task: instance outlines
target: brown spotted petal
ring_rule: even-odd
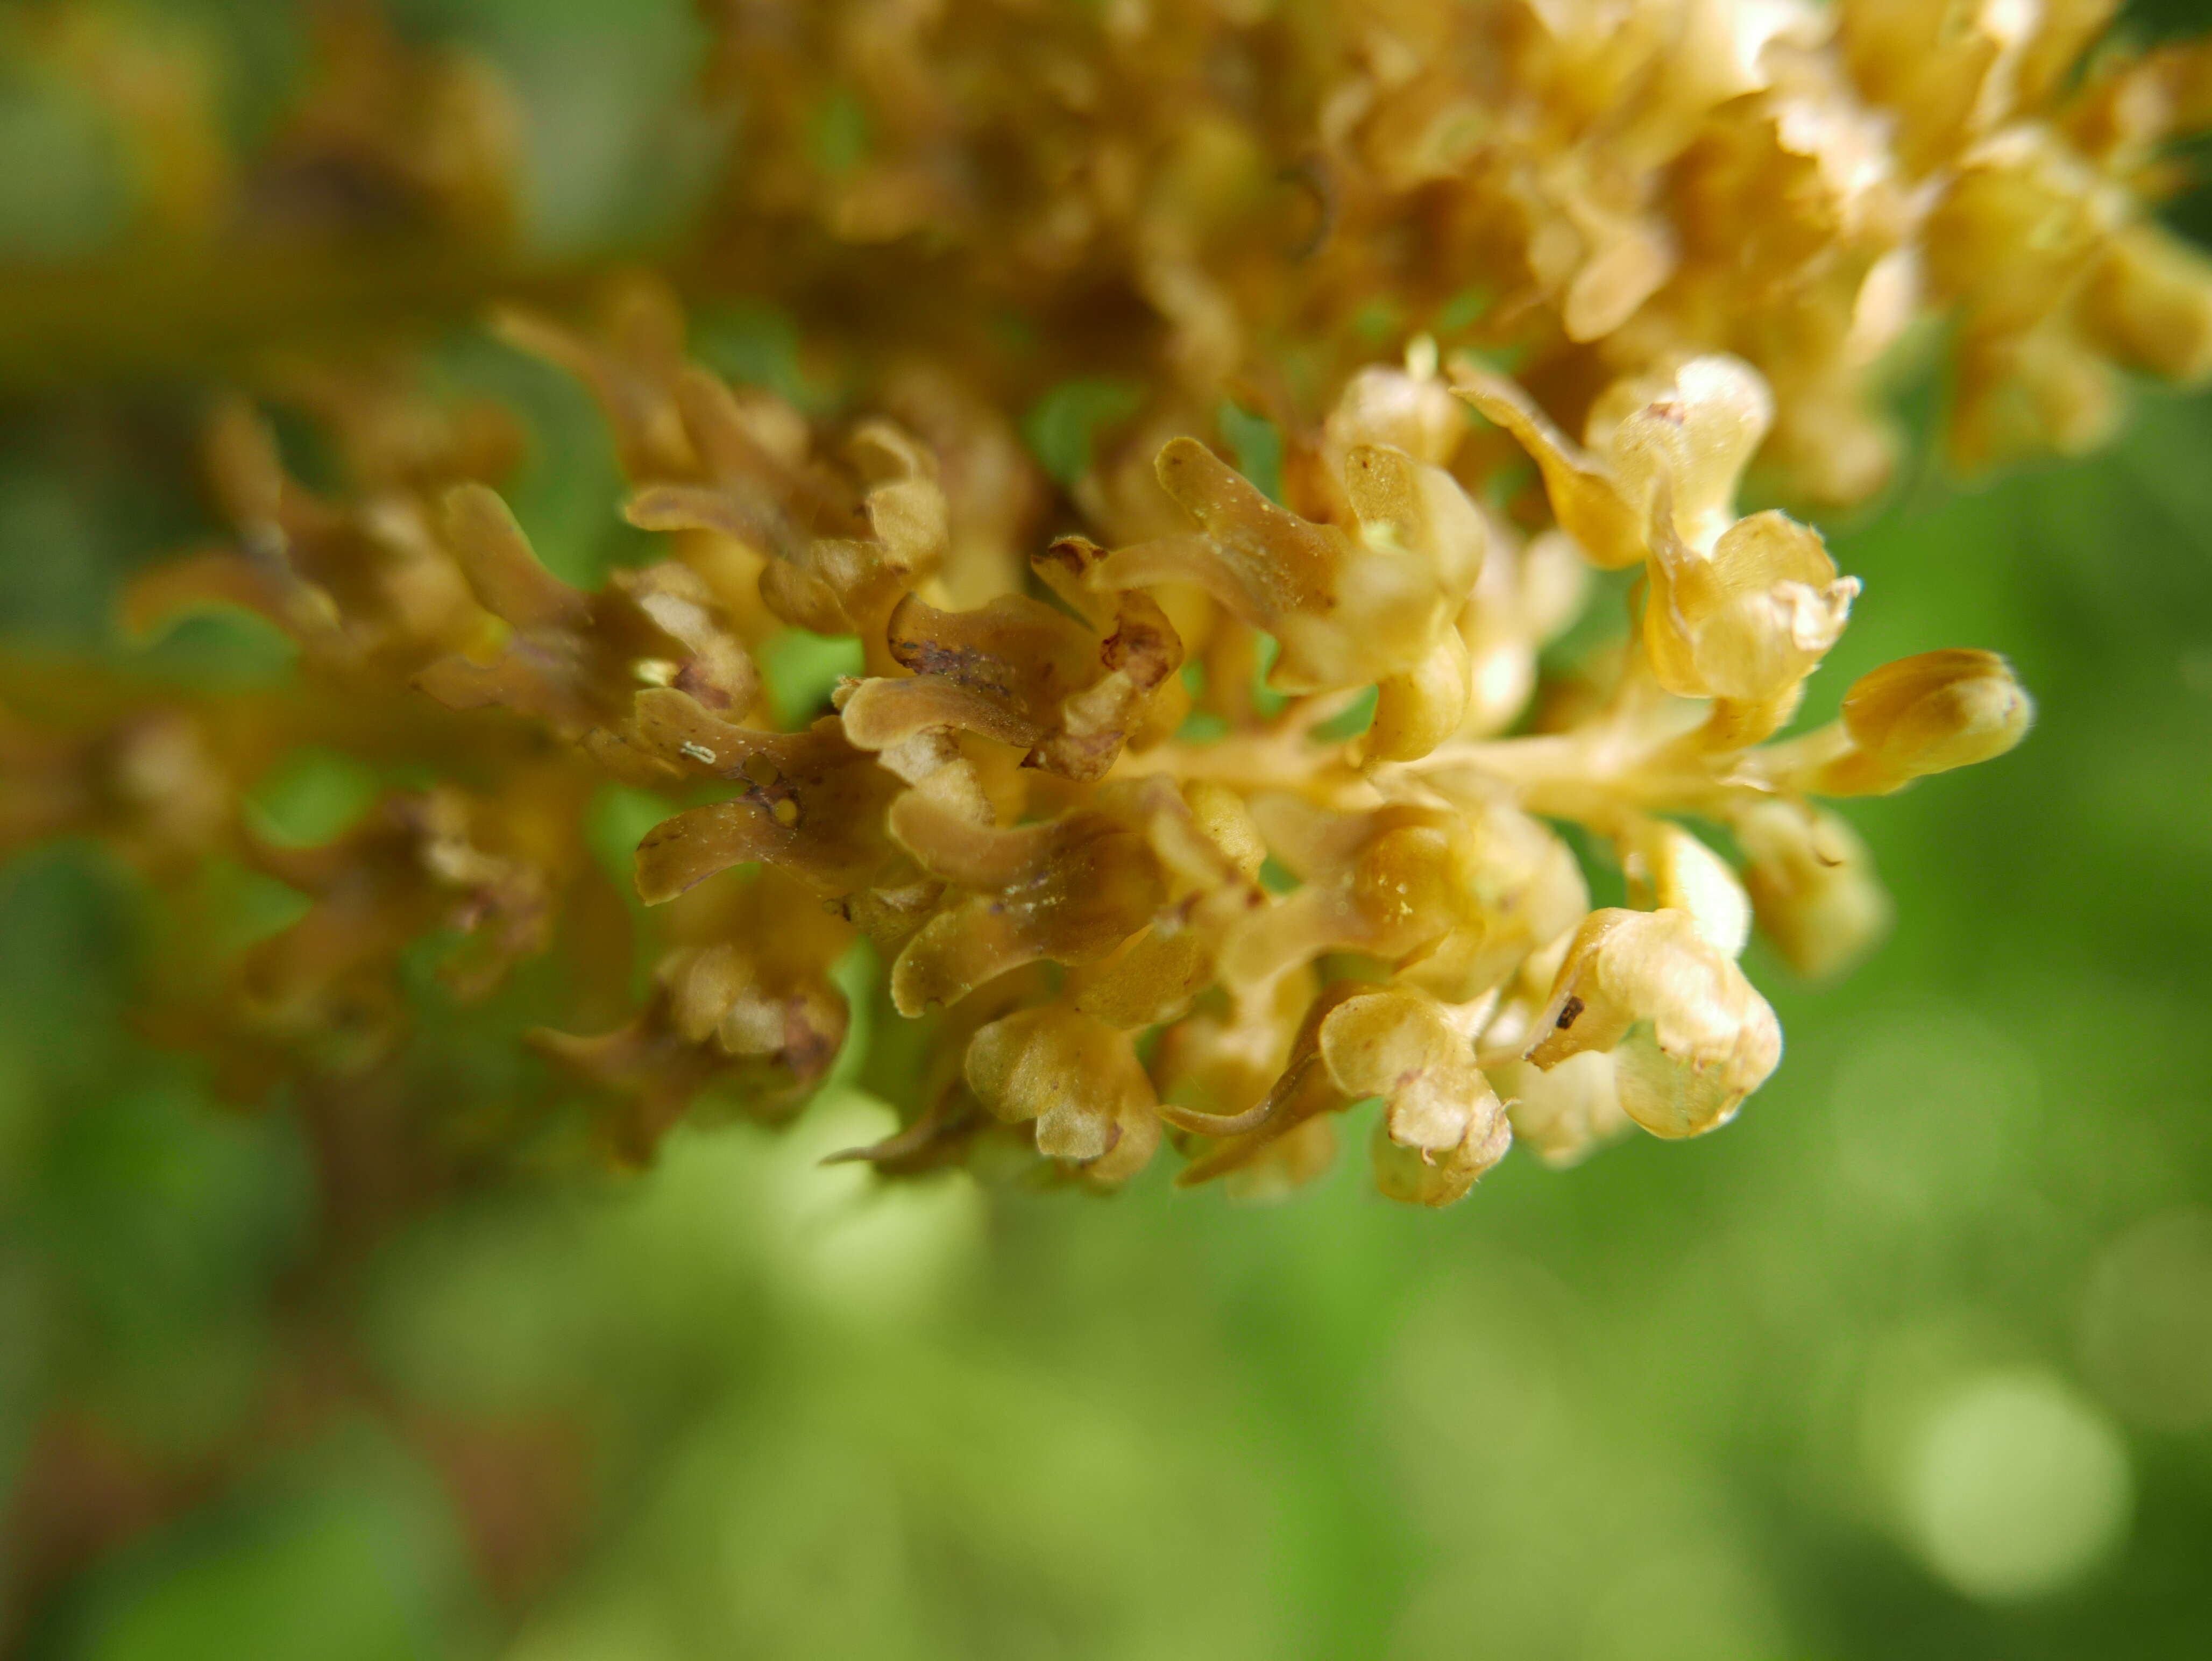
[[[1114,631],[1098,647],[1099,677],[1061,702],[1054,728],[1026,758],[1027,764],[1063,777],[1087,782],[1104,776],[1145,718],[1154,694],[1168,685],[1182,662],[1182,644],[1162,608],[1146,594],[1133,591],[1119,597]]]
[[[853,690],[842,708],[848,736],[861,749],[884,752],[922,731],[963,730],[1027,749],[1041,743],[1057,721],[1060,703],[1072,692],[1097,677],[1099,646],[1081,623],[1027,596],[1006,595],[970,612],[942,611],[908,594],[893,609],[887,628],[890,653],[910,676],[872,678]]]
[[[943,611],[909,594],[891,614],[888,643],[893,658],[917,677],[942,680],[981,696],[1041,726],[1069,693],[1089,683],[1097,675],[1097,641],[1082,624],[1051,606],[1022,595],[1005,595],[971,612]]]
[[[1570,946],[1526,1058],[1546,1070],[1586,1051],[1613,1052],[1624,1111],[1652,1134],[1673,1137],[1698,1135],[1727,1122],[1779,1063],[1782,1038],[1774,1014],[1729,956],[1702,935],[1689,913],[1671,909],[1649,912],[1608,909],[1591,913]]]
[[[1044,728],[988,694],[937,676],[875,677],[861,682],[843,701],[839,712],[847,737],[858,749],[877,754],[892,751],[921,735],[953,731],[974,732],[1006,744],[1027,749],[1042,738]]]
[[[731,633],[702,579],[674,563],[617,574],[607,590],[595,596],[574,589],[544,570],[504,503],[487,488],[464,484],[447,497],[447,538],[480,602],[509,625],[510,636],[497,656],[487,663],[457,655],[434,661],[416,677],[417,686],[452,708],[501,706],[538,719],[634,783],[665,780],[669,767],[639,741],[636,724],[640,688],[672,687],[732,719],[744,716],[758,695],[759,680],[750,658]]]
[[[1141,831],[1119,815],[1084,809],[1042,824],[1007,829],[979,825],[925,795],[909,791],[891,804],[890,832],[927,872],[952,886],[953,892],[901,952],[890,975],[893,1000],[903,1015],[954,1002],[983,982],[1024,964],[1044,960],[1073,966],[1099,960],[1150,924],[1166,895],[1159,866]]]
[[[685,694],[668,689],[641,693],[637,699],[640,741],[647,752],[739,786],[741,794],[731,800],[690,809],[659,825],[641,841],[636,854],[637,890],[648,905],[663,903],[729,866],[756,861],[777,866],[826,898],[852,895],[896,866],[897,855],[883,832],[884,815],[900,782],[848,742],[836,718],[826,718],[802,733],[778,734],[732,726],[714,718]]]

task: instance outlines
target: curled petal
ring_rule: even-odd
[[[1621,494],[1607,464],[1577,445],[1556,427],[1522,388],[1504,377],[1480,373],[1455,391],[1496,424],[1508,430],[1537,464],[1559,524],[1596,565],[1609,570],[1635,565],[1645,558],[1644,514]]]
[[[1127,1034],[1062,1005],[1054,1004],[1009,1015],[979,1029],[967,1048],[964,1071],[970,1088],[987,1111],[1006,1124],[1035,1123],[1037,1150],[1047,1157],[1093,1167],[1103,1180],[1119,1183],[1147,1162],[1159,1139],[1156,1098]]]
[[[1375,715],[1367,735],[1366,754],[1378,760],[1409,761],[1428,755],[1460,729],[1467,716],[1473,692],[1474,664],[1465,640],[1456,629],[1445,630],[1428,655],[1411,670],[1378,681]]]
[[[686,655],[657,665],[672,688],[695,698],[703,706],[734,721],[746,714],[758,699],[761,681],[750,656],[728,631],[704,580],[688,567],[671,561],[641,570],[616,573],[611,585],[663,634],[685,649]]]
[[[1366,539],[1392,542],[1414,553],[1427,563],[1455,608],[1479,578],[1487,549],[1488,531],[1480,512],[1450,474],[1419,463],[1402,451],[1386,446],[1361,446],[1350,452],[1345,467],[1346,488]]]
[[[1644,561],[1655,494],[1663,481],[1672,494],[1671,518],[1679,537],[1693,550],[1708,550],[1735,517],[1732,505],[1741,473],[1772,422],[1772,398],[1757,373],[1737,359],[1714,355],[1683,363],[1671,385],[1606,431],[1593,452],[1575,445],[1549,421],[1520,387],[1499,376],[1480,374],[1459,391],[1487,416],[1512,433],[1539,464],[1559,524],[1601,567],[1616,569]]]
[[[1064,777],[1085,781],[1103,777],[1118,756],[1152,696],[1182,664],[1182,645],[1162,609],[1146,594],[1133,591],[1121,597],[1115,632],[1103,643],[1097,658],[1104,672],[1089,686],[1066,698],[1059,708],[1055,730],[1033,749],[1027,763]]]
[[[1743,471],[1773,422],[1773,398],[1758,373],[1739,359],[1718,355],[1691,359],[1678,369],[1672,385],[1614,427],[1605,446],[1610,470],[1624,503],[1640,512],[1649,512],[1662,479],[1671,489],[1673,519],[1683,541],[1694,549],[1707,549],[1735,517],[1733,505]]]
[[[1431,1155],[1446,1155],[1465,1144],[1504,1152],[1504,1109],[1474,1062],[1470,1040],[1433,998],[1395,986],[1352,996],[1329,1012],[1319,1028],[1320,1054],[1332,1080],[1349,1099],[1383,1095],[1387,1135],[1397,1145]]]
[[[860,748],[884,751],[919,732],[934,729],[969,730],[1027,749],[1027,765],[1085,782],[1104,775],[1152,695],[1181,664],[1181,643],[1160,608],[1147,595],[1132,592],[1116,597],[1114,629],[1102,642],[1059,611],[1024,596],[1002,596],[973,612],[940,612],[909,594],[892,612],[888,630],[891,656],[913,673],[912,679],[876,677],[846,696],[842,706],[848,734]]]
[[[1204,938],[1190,930],[1157,924],[1104,961],[1072,972],[1067,992],[1076,1009],[1120,1028],[1132,1031],[1180,1019],[1212,977],[1212,960]]]
[[[1720,535],[1709,556],[1697,554],[1675,534],[1668,508],[1670,489],[1663,482],[1655,495],[1650,598],[1644,615],[1644,638],[1653,670],[1662,686],[1680,696],[1725,698],[1758,705],[1778,700],[1810,675],[1842,633],[1861,585],[1856,578],[1839,577],[1818,533],[1774,512],[1738,520]]]
[[[1324,439],[1332,452],[1346,456],[1362,445],[1390,446],[1432,467],[1448,464],[1468,430],[1466,415],[1438,379],[1384,366],[1371,366],[1358,372],[1347,381],[1325,424]]]
[[[1526,1058],[1544,1069],[1587,1051],[1613,1052],[1624,1110],[1644,1128],[1662,1137],[1686,1137],[1712,1130],[1732,1117],[1744,1098],[1766,1079],[1780,1059],[1781,1034],[1772,1011],[1728,956],[1700,933],[1689,913],[1671,910],[1647,912],[1611,909],[1592,912],[1572,941]]]
[[[943,612],[909,595],[891,612],[888,642],[892,657],[916,676],[949,682],[1041,725],[1070,692],[1089,682],[1097,675],[1097,644],[1082,626],[1050,606],[1021,595],[1001,596],[973,612]]]
[[[1245,621],[1275,636],[1281,649],[1269,681],[1280,692],[1309,693],[1361,685],[1418,664],[1458,607],[1425,559],[1388,537],[1356,543],[1334,526],[1315,524],[1278,506],[1194,439],[1177,439],[1160,451],[1157,471],[1163,488],[1203,526],[1204,535],[1118,549],[1098,562],[1087,579],[1094,586],[1119,590],[1177,581],[1200,587]]]
[[[1377,1189],[1384,1197],[1401,1203],[1440,1209],[1464,1198],[1478,1179],[1510,1151],[1512,1132],[1508,1117],[1500,1112],[1480,1134],[1471,1125],[1468,1141],[1437,1154],[1403,1144],[1389,1134],[1388,1120],[1378,1120],[1370,1142]]]
[[[972,731],[1006,744],[1029,748],[1043,739],[1044,727],[986,694],[933,676],[872,677],[855,687],[841,708],[845,734],[856,748],[872,752],[886,752],[922,733],[951,730]]]
[[[470,585],[486,609],[521,631],[580,629],[589,621],[590,598],[546,572],[502,499],[484,485],[465,483],[454,487],[445,500],[447,542]]]
[[[708,716],[688,695],[670,689],[640,694],[640,724],[650,749],[742,786],[738,798],[688,810],[655,827],[638,847],[636,859],[637,889],[647,904],[661,904],[732,864],[757,860],[778,866],[826,897],[842,897],[866,886],[895,861],[896,853],[880,827],[899,781],[847,742],[836,719],[826,718],[803,733],[775,734],[729,726]]]
[[[1071,965],[1097,961],[1148,924],[1165,897],[1159,866],[1140,832],[1111,813],[1079,812],[1046,824],[1007,830],[976,825],[927,797],[909,791],[892,804],[891,832],[927,872],[954,886],[941,906],[900,953],[890,976],[894,1002],[903,1015],[954,1002],[983,982],[1023,964],[1045,960]]]

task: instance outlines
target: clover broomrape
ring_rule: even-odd
[[[1681,1137],[1726,1123],[1781,1058],[1776,1017],[1736,964],[1755,921],[1796,969],[1836,973],[1872,945],[1888,915],[1863,844],[1821,800],[1882,794],[2017,744],[2032,706],[1999,657],[1929,652],[1863,676],[1831,725],[1791,733],[1804,688],[1863,597],[1806,523],[1736,506],[1747,468],[1797,504],[1863,500],[1894,467],[1883,368],[1947,322],[1952,449],[1967,464],[2092,446],[2112,429],[2124,372],[2192,380],[2212,370],[2212,279],[2144,205],[2174,182],[2165,147],[2212,117],[2212,58],[2199,46],[2096,50],[2112,7],[1753,0],[1201,0],[723,2],[704,100],[733,135],[721,192],[665,276],[608,274],[595,324],[553,306],[514,240],[509,120],[495,81],[342,8],[322,78],[263,154],[223,155],[179,64],[123,76],[124,37],[82,19],[38,38],[150,153],[143,246],[189,248],[185,311],[250,270],[303,332],[236,365],[205,444],[227,538],[145,571],[123,603],[141,633],[208,605],[257,612],[297,645],[295,690],[225,695],[25,665],[0,681],[4,840],[89,830],[149,873],[181,930],[216,866],[255,868],[306,897],[295,922],[149,988],[149,1030],[210,1056],[234,1094],[408,1073],[419,1018],[404,987],[433,949],[444,1009],[475,1005],[587,1089],[599,1145],[636,1161],[696,1103],[781,1117],[827,1077],[863,1017],[874,1036],[857,1076],[901,1108],[903,1129],[858,1156],[893,1174],[963,1160],[1114,1186],[1173,1144],[1186,1180],[1276,1192],[1326,1167],[1340,1109],[1379,1096],[1372,1156],[1386,1194],[1447,1203],[1521,1140],[1564,1160],[1630,1126]],[[553,577],[499,495],[519,439],[499,409],[433,391],[403,324],[367,343],[313,336],[348,266],[489,313],[501,337],[574,373],[602,405],[652,556],[588,592]],[[835,403],[726,378],[691,358],[681,295],[704,312],[733,292],[785,303],[841,385]],[[242,803],[302,743],[358,756],[391,787],[334,840],[284,846]],[[588,825],[611,781],[663,803],[635,853],[635,916],[592,856]],[[1548,676],[1538,659],[1591,602],[1596,570],[1636,572],[1627,640]],[[796,720],[775,665],[796,631],[856,641],[860,670]],[[293,477],[259,403],[308,411],[329,434],[343,490]],[[1578,824],[1620,858],[1631,907],[1596,909],[1558,823]],[[509,1135],[539,1133],[574,1089],[551,1082]],[[1725,827],[1740,868],[1683,824]]]

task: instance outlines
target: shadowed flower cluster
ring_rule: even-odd
[[[1171,1150],[1184,1181],[1277,1194],[1328,1167],[1344,1110],[1373,1100],[1376,1181],[1396,1199],[1455,1201],[1519,1139],[1563,1161],[1631,1127],[1683,1138],[1725,1125],[1781,1060],[1780,1027],[1738,964],[1755,925],[1802,974],[1839,973],[1874,945],[1889,915],[1863,842],[1831,807],[2010,750],[2033,710],[2002,658],[1931,650],[1863,676],[1831,724],[1798,728],[1806,688],[1863,597],[1809,524],[1739,505],[1747,469],[1794,504],[1863,500],[1894,465],[1881,377],[1940,317],[1950,324],[1953,445],[1968,462],[2081,447],[2110,430],[2122,370],[2190,379],[2212,369],[2212,279],[2148,214],[2166,142],[2212,112],[2199,50],[2082,56],[2106,7],[1707,1],[1016,5],[733,3],[709,9],[742,153],[707,231],[708,278],[792,300],[844,380],[818,400],[709,368],[671,284],[634,274],[604,284],[599,315],[502,302],[492,330],[585,385],[611,429],[639,557],[590,586],[554,576],[501,495],[521,446],[501,409],[435,391],[398,346],[258,364],[206,426],[206,466],[226,534],[139,577],[123,615],[143,634],[209,608],[253,612],[297,648],[296,690],[221,694],[9,672],[0,839],[96,834],[149,874],[179,931],[202,928],[246,873],[288,890],[295,913],[189,971],[156,969],[149,1028],[212,1055],[233,1093],[394,1064],[421,988],[513,1022],[612,1157],[638,1162],[695,1106],[782,1118],[840,1069],[902,1109],[900,1131],[851,1155],[893,1175],[958,1163],[1110,1189]],[[283,145],[349,158],[413,205],[490,236],[491,94],[379,33],[380,76],[284,130]],[[302,746],[353,757],[377,783],[340,832],[298,846],[257,816],[255,791]],[[281,403],[327,433],[338,482],[303,483],[266,415]],[[1545,658],[1585,613],[1626,596],[1626,635]],[[1625,876],[1627,905],[1597,906],[1567,831]],[[650,824],[611,876],[593,827],[623,812]],[[826,640],[850,642],[841,677],[792,668]],[[97,61],[97,32],[53,46]]]

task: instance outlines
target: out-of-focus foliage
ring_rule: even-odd
[[[1898,901],[1897,931],[1857,979],[1813,997],[1752,949],[1792,1039],[1790,1063],[1730,1135],[1680,1150],[1638,1142],[1564,1177],[1517,1159],[1443,1216],[1386,1207],[1347,1169],[1287,1209],[1171,1195],[1156,1171],[1109,1206],[983,1191],[959,1173],[888,1189],[819,1159],[896,1127],[844,1069],[790,1131],[683,1127],[645,1177],[494,1173],[514,1110],[547,1088],[540,1064],[448,1020],[428,961],[405,966],[434,1087],[422,1097],[357,1091],[246,1118],[217,1102],[205,1072],[133,1030],[134,989],[237,942],[146,936],[132,876],[85,843],[40,848],[0,871],[0,1643],[42,1658],[860,1656],[1789,1658],[2196,1656],[2212,1618],[2212,1106],[2207,1096],[2212,719],[2212,412],[2160,401],[2106,458],[1965,493],[1924,468],[1833,548],[1879,597],[1837,649],[1815,700],[1878,664],[1963,639],[2002,646],[2043,706],[2032,759],[1852,813]],[[501,66],[525,109],[528,238],[554,258],[649,241],[707,189],[714,139],[670,115],[696,41],[678,5],[425,3],[395,9],[418,30],[459,29]],[[34,389],[0,409],[0,619],[14,645],[109,651],[108,617],[126,571],[203,530],[182,462],[195,402],[157,377],[119,403]],[[637,554],[613,512],[621,476],[596,416],[557,376],[457,330],[444,372],[521,411],[529,449],[509,495],[552,569],[583,583]],[[0,222],[10,258],[60,263],[96,248],[123,189],[85,113],[5,86]],[[378,780],[339,755],[304,755],[267,780],[254,805],[277,839],[311,845],[346,827]],[[283,9],[177,4],[246,55],[232,106],[250,127],[303,51]],[[707,350],[802,405],[823,397],[781,315],[744,309],[705,320]],[[249,625],[202,621],[160,646],[164,670],[236,688],[281,674],[287,648]],[[1030,438],[1049,467],[1117,407],[1110,380],[1037,413]],[[251,937],[298,916],[294,891],[241,868],[211,908]],[[658,810],[613,789],[591,805],[594,856],[620,858]],[[831,645],[791,638],[782,683],[853,671]]]

